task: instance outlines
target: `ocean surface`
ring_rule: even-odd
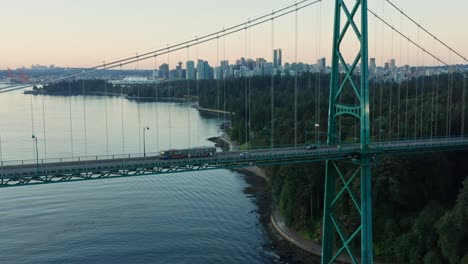
[[[277,263],[277,256],[267,248],[270,242],[255,210],[254,198],[244,192],[247,185],[242,174],[226,170],[207,171],[100,180],[96,181],[6,188],[0,189],[0,263]],[[35,159],[33,134],[37,137],[39,159],[62,157],[133,153],[142,153],[144,141],[148,153],[170,148],[207,145],[213,145],[207,138],[219,135],[218,125],[224,117],[212,116],[202,116],[187,104],[175,103],[134,102],[119,97],[79,96],[43,96],[25,95],[20,91],[0,94],[0,161]],[[150,130],[142,131],[147,126]]]

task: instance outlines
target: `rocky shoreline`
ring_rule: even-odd
[[[263,226],[270,240],[268,245],[263,246],[267,249],[276,252],[279,263],[308,264],[317,264],[321,263],[320,257],[312,254],[297,247],[282,237],[271,224],[271,215],[273,211],[274,203],[273,198],[268,187],[268,178],[263,174],[261,169],[253,169],[257,167],[253,167],[251,168],[232,169],[243,175],[244,179],[248,185],[244,190],[245,194],[252,198],[258,209],[250,213],[257,213],[260,222]],[[224,137],[213,137],[208,139],[216,144],[216,146],[221,148],[225,151],[230,149],[232,142],[228,142]]]
[[[251,170],[241,169],[235,169],[243,175],[245,180],[248,185],[244,190],[247,195],[251,196],[257,207],[255,213],[257,213],[260,221],[267,233],[270,240],[270,244],[264,246],[278,254],[280,263],[291,263],[298,264],[302,263],[307,264],[320,264],[320,257],[300,249],[295,246],[288,241],[282,238],[272,226],[270,219],[274,202],[270,192],[268,188],[268,184],[266,179]]]

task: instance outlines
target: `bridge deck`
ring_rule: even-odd
[[[328,160],[348,160],[361,151],[359,143],[340,146],[324,146],[314,150],[306,150],[302,147],[293,148],[261,149],[242,152],[221,152],[214,156],[203,158],[192,158],[168,160],[162,160],[159,156],[155,155],[144,157],[139,156],[121,155],[106,156],[104,160],[97,156],[84,158],[79,158],[69,161],[63,158],[47,160],[41,160],[38,165],[35,160],[3,162],[0,168],[0,187],[59,182],[134,176],[152,174],[182,172],[187,171],[245,167],[252,166],[265,166],[279,164],[287,164],[313,162]],[[447,151],[463,149],[468,149],[468,139],[458,138],[449,138],[446,139],[394,141],[379,143],[372,143],[366,153],[376,155],[408,154],[426,152]],[[358,162],[354,158],[352,162]]]

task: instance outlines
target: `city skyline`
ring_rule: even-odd
[[[225,26],[233,25],[267,12],[266,6],[280,7],[292,2],[288,0],[261,0],[253,2],[240,0],[239,4],[230,7],[230,15],[226,16],[223,7],[217,6],[213,0],[196,3],[189,1],[180,1],[176,3],[157,1],[141,1],[137,4],[127,1],[114,5],[110,2],[102,1],[98,3],[49,0],[43,1],[8,2],[4,4],[5,13],[0,19],[3,25],[13,25],[4,29],[4,34],[10,38],[3,46],[4,52],[0,61],[0,68],[15,68],[37,64],[48,65],[52,64],[67,67],[88,67],[118,58],[129,56],[184,39],[189,39],[196,35],[218,30]],[[310,63],[321,57],[331,58],[332,1],[323,1],[319,6],[307,8],[299,13],[299,31],[298,60]],[[468,53],[467,48],[463,45],[468,35],[468,28],[456,28],[462,32],[443,29],[447,27],[455,27],[459,24],[456,13],[461,12],[465,8],[451,8],[455,5],[468,7],[466,1],[457,0],[451,5],[441,5],[435,0],[425,1],[425,13],[418,12],[418,4],[394,0],[410,14],[417,15],[417,21],[424,25],[432,25],[429,29],[441,39],[463,54]],[[220,51],[216,52],[216,41],[200,46],[197,54],[210,62],[225,59],[232,60],[243,55],[247,57],[262,57],[272,60],[271,48],[271,25],[267,24],[249,32],[250,38],[249,48],[246,53],[243,32],[219,41]],[[409,57],[403,53],[399,59],[398,53],[407,49],[406,45],[391,34],[389,29],[382,30],[382,24],[377,24],[370,15],[369,35],[369,54],[378,59],[392,57],[397,57],[400,61],[407,60],[412,66],[425,59],[426,66],[435,63],[429,56],[416,58],[413,46]],[[282,18],[275,21],[275,42],[274,49],[281,47],[285,55],[284,61],[294,61],[294,18]],[[406,22],[400,26],[400,18],[387,6],[383,7],[381,2],[370,3],[372,9],[395,23],[396,28],[403,27],[412,36],[415,30]],[[176,62],[186,60],[186,51],[172,54],[169,63],[172,67]],[[454,14],[437,24],[430,23],[434,17],[445,10]],[[440,45],[436,47],[438,55],[448,60],[449,54]],[[434,45],[433,41],[429,41],[421,34],[421,43],[425,43],[424,47],[432,49]],[[149,61],[141,63],[138,67],[151,69],[153,62]],[[190,48],[189,53],[190,59],[196,60],[196,48]],[[213,10],[204,16],[198,16],[196,10]],[[451,56],[452,63],[462,63],[455,56]],[[317,21],[322,26],[319,31],[316,26]],[[382,52],[378,49],[384,45],[386,51]],[[394,37],[394,43],[390,44],[389,40]],[[80,21],[77,17],[87,17]],[[319,12],[321,19],[316,19]],[[166,21],[171,21],[166,27]],[[128,67],[135,68],[136,64]],[[223,51],[223,44],[227,50]],[[349,49],[354,50],[351,44]]]

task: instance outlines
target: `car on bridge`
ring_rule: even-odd
[[[313,144],[305,146],[305,149],[308,150],[314,150],[318,149],[318,146],[317,146]]]

